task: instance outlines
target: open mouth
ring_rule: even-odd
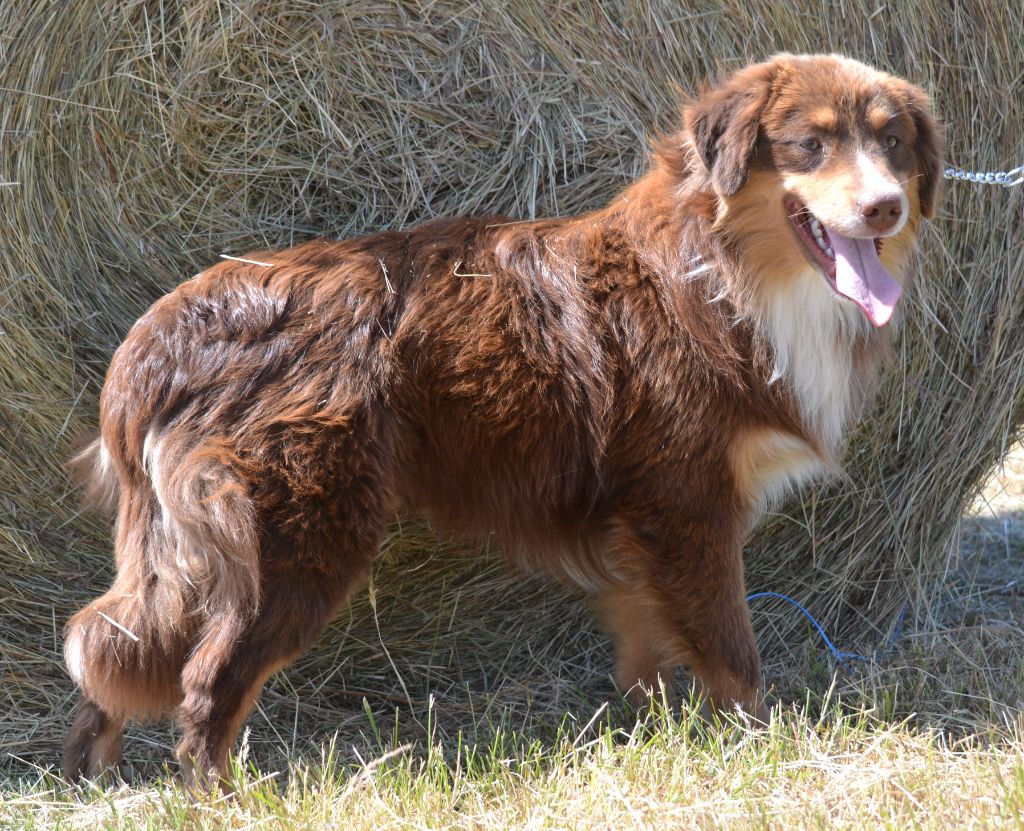
[[[785,208],[790,221],[803,245],[810,260],[821,269],[832,288],[838,292],[836,285],[836,256],[829,233],[823,224],[807,207],[797,200],[791,199],[785,201]],[[873,238],[876,257],[880,255],[885,241],[881,238]]]
[[[882,238],[853,238],[831,231],[801,202],[792,196],[784,200],[784,208],[807,257],[821,270],[829,285],[836,294],[857,304],[872,324],[877,327],[883,326],[891,317],[902,291],[901,287],[879,260],[883,244]]]

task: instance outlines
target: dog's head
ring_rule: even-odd
[[[910,83],[840,56],[780,56],[744,69],[685,108],[685,136],[695,165],[718,200],[718,228],[730,238],[751,271],[776,275],[795,274],[812,264],[837,295],[855,302],[876,327],[888,322],[901,291],[904,265],[921,217],[933,217],[941,173],[941,140],[926,94]]]

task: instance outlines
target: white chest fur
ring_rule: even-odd
[[[854,368],[854,347],[868,325],[860,311],[852,304],[838,298],[817,271],[809,269],[773,293],[764,310],[762,334],[771,342],[776,360],[771,383],[785,383],[793,395],[806,431],[814,437],[816,447],[796,435],[765,427],[746,430],[735,438],[732,448],[732,465],[737,484],[753,510],[758,513],[778,501],[790,490],[836,468],[833,455],[841,448],[851,413],[862,394]]]
[[[862,397],[853,369],[854,347],[857,339],[865,337],[865,328],[869,326],[863,315],[852,303],[839,299],[815,270],[798,275],[784,287],[774,292],[767,305],[763,333],[772,344],[775,356],[773,383],[782,380],[790,387],[806,427],[830,453],[840,447],[854,403]]]

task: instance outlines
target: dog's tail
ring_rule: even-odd
[[[199,441],[193,436],[149,430],[135,459],[124,441],[96,439],[72,462],[80,472],[87,472],[87,498],[99,505],[116,505],[116,578],[110,590],[72,617],[65,630],[65,661],[72,677],[85,694],[105,715],[117,720],[160,715],[180,703],[182,667],[196,643],[209,629],[239,625],[256,612],[259,601],[258,541],[245,477],[241,473],[239,460],[217,441]]]
[[[107,514],[112,513],[116,505],[119,492],[118,479],[113,469],[112,459],[101,437],[97,432],[67,464],[74,483],[82,489],[82,501],[85,506]]]

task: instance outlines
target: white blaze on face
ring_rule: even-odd
[[[873,161],[865,152],[859,151],[857,155],[857,167],[859,178],[857,190],[859,202],[856,219],[861,226],[860,205],[865,205],[884,200],[897,199],[900,204],[901,215],[893,228],[885,232],[882,236],[893,236],[900,232],[907,222],[909,211],[909,200],[905,190],[887,169]],[[876,236],[867,228],[868,235]]]

